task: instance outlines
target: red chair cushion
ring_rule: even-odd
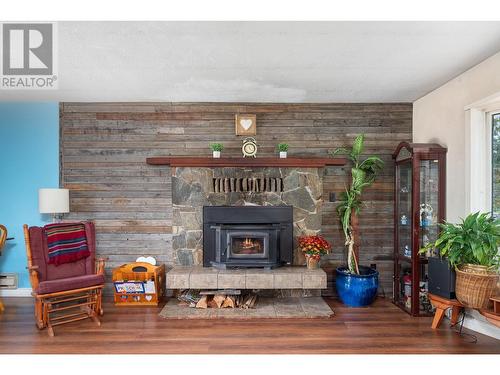
[[[94,286],[104,284],[105,280],[104,275],[100,274],[95,274],[91,275],[85,275],[48,281],[44,281],[40,282],[37,290],[37,294],[46,294],[53,293]]]

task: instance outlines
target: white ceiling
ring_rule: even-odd
[[[59,22],[58,29],[59,89],[50,91],[0,91],[0,100],[113,101],[191,101],[304,102],[412,102],[485,59],[500,51],[500,22]]]

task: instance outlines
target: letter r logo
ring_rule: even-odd
[[[3,24],[3,75],[51,75],[53,72],[53,25],[48,23],[44,24]]]

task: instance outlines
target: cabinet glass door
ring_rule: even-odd
[[[440,207],[438,206],[439,202],[439,196],[438,192],[439,182],[439,165],[438,160],[421,160],[420,169],[420,195],[419,216],[420,220],[419,243],[420,248],[426,246],[428,243],[436,241],[439,233],[439,227],[438,216]],[[421,257],[427,257],[437,255],[430,252],[426,254],[422,254]]]
[[[398,250],[401,257],[411,258],[412,250],[412,243],[411,239],[412,227],[412,167],[411,160],[400,162],[397,167],[398,172],[396,177],[398,182],[397,190],[398,210],[397,214],[398,222]]]
[[[419,249],[425,246],[429,243],[437,240],[439,232],[439,194],[438,190],[439,186],[439,164],[438,160],[420,160],[419,177]],[[432,307],[428,298],[428,269],[427,258],[436,255],[433,250],[429,250],[426,254],[419,254],[420,258],[419,275],[419,313],[432,313]]]

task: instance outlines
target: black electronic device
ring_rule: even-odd
[[[446,258],[436,257],[428,257],[428,289],[429,293],[448,299],[455,299],[455,271]]]

